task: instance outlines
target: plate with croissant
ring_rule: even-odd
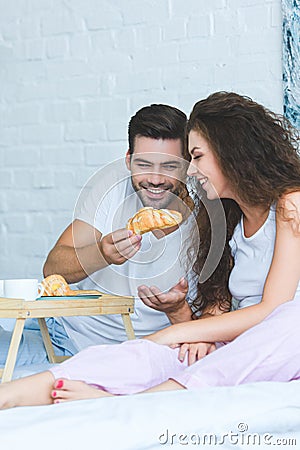
[[[44,287],[44,291],[43,295],[40,299],[51,297],[51,299],[61,299],[59,300],[66,299],[77,298],[92,299],[101,297],[101,292],[96,290],[75,290],[71,289],[69,285],[66,281],[63,276],[57,274],[53,274],[45,278],[41,283]]]
[[[126,227],[127,229],[132,231],[135,235],[141,235],[148,232],[159,229],[164,229],[179,225],[182,221],[182,215],[178,211],[165,209],[155,209],[152,207],[144,207],[137,212],[133,217],[128,220]]]

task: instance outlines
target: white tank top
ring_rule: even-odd
[[[229,278],[229,289],[233,297],[238,302],[237,307],[241,308],[259,303],[262,299],[262,295],[265,282],[271,263],[274,251],[276,232],[276,222],[275,218],[276,212],[276,207],[275,205],[270,208],[269,214],[267,219],[258,231],[249,238],[245,237],[243,223],[243,217],[239,222],[234,231],[230,244],[232,255],[234,258],[235,264]],[[300,299],[300,282],[299,282],[295,296]]]

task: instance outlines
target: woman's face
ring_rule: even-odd
[[[207,198],[211,200],[218,198],[234,198],[231,189],[229,181],[223,174],[219,166],[217,159],[208,142],[200,133],[194,130],[191,130],[188,137],[189,152],[192,157],[187,174],[196,178],[200,183],[202,187],[207,193]]]

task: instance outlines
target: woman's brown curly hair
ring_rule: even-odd
[[[300,189],[300,159],[297,150],[299,143],[299,132],[282,116],[272,112],[258,104],[248,97],[229,92],[217,92],[196,103],[190,115],[187,125],[187,133],[193,130],[201,134],[208,142],[216,157],[223,175],[230,180],[231,186],[241,201],[249,205],[268,208],[274,203],[285,193]],[[231,296],[228,289],[228,280],[233,264],[229,243],[236,225],[241,217],[242,213],[237,203],[230,199],[218,199],[211,202],[222,202],[226,220],[226,227],[224,251],[214,272],[206,281],[198,283],[198,294],[193,304],[194,315],[203,310],[210,311],[216,306],[225,311],[229,310],[231,305]],[[200,276],[211,245],[211,219],[204,204],[208,202],[205,191],[197,184],[196,189],[198,208],[197,220],[200,236],[200,244],[198,254],[193,267],[196,274]]]

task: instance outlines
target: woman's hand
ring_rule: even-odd
[[[216,350],[216,345],[213,343],[198,342],[200,343],[186,343],[179,345],[170,345],[171,348],[175,348],[179,347],[178,358],[182,363],[188,353],[188,365],[190,365],[203,358],[203,357]]]

